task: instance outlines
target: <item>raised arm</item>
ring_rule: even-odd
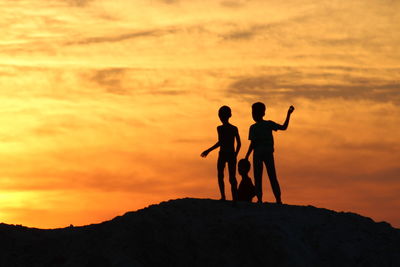
[[[219,147],[220,145],[219,140],[217,143],[208,149],[204,151],[201,153],[201,157],[207,157],[208,154],[213,150]]]
[[[288,110],[286,119],[283,125],[279,125],[278,123],[278,130],[286,130],[288,127],[290,119],[291,114],[294,110],[295,108],[292,106],[290,106]]]

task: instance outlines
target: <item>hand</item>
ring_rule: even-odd
[[[208,152],[210,151],[206,150],[201,153],[201,157],[205,157],[203,158],[208,157],[206,156],[210,153]]]
[[[291,105],[288,110],[288,114],[290,114],[295,110],[294,106]]]

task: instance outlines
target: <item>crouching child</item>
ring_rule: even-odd
[[[238,199],[239,201],[243,201],[252,202],[252,200],[255,195],[255,187],[251,179],[248,175],[251,166],[250,162],[246,159],[241,159],[238,163],[238,171],[242,178],[242,179],[239,185],[238,192]]]

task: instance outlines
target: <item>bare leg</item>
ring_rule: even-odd
[[[228,162],[229,175],[229,179],[231,186],[232,199],[233,201],[237,201],[237,187],[236,172],[236,157],[233,156]]]
[[[266,161],[265,163],[271,186],[277,203],[281,204],[281,193],[279,184],[277,179],[274,161],[274,158],[273,153],[269,153],[267,156]]]
[[[258,202],[262,202],[262,180],[263,164],[262,160],[260,158],[256,157],[253,154],[253,166],[255,185],[255,191],[258,201]]]
[[[224,174],[225,162],[219,155],[217,163],[218,181],[219,188],[221,196],[221,200],[225,200],[226,199],[225,195],[224,182]]]

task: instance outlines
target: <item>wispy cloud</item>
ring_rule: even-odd
[[[123,34],[108,36],[106,36],[92,37],[80,40],[65,43],[67,44],[65,45],[87,45],[101,43],[114,42],[118,42],[133,39],[145,37],[154,37],[162,35],[166,33],[174,32],[171,30],[167,31],[161,30],[149,30],[147,31],[141,31]]]
[[[232,25],[234,29],[220,36],[226,40],[248,40],[253,38],[257,36],[268,36],[269,38],[280,39],[295,39],[299,33],[293,33],[287,36],[286,32],[292,27],[308,22],[314,18],[310,15],[302,15],[267,23],[256,23],[248,25],[233,23]]]
[[[74,6],[82,7],[86,6],[91,2],[94,0],[67,0],[67,3]]]
[[[398,143],[392,142],[362,142],[364,143],[358,142],[339,142],[341,143],[333,146],[339,148],[337,149],[346,150],[367,151],[384,151],[394,153],[399,153],[400,151],[400,147]]]
[[[98,36],[83,38],[77,40],[71,41],[65,43],[66,46],[75,45],[86,45],[106,43],[113,43],[131,40],[143,38],[151,38],[162,37],[166,35],[175,34],[178,36],[181,34],[189,34],[187,33],[195,34],[204,33],[211,34],[204,26],[199,24],[187,25],[181,24],[183,25],[178,24],[173,26],[163,27],[141,30],[118,34],[111,34],[102,36]]]
[[[258,35],[265,34],[268,30],[275,26],[280,24],[276,24],[272,23],[274,24],[258,25],[254,25],[250,27],[247,27],[243,29],[235,29],[226,33],[221,35],[222,38],[226,40],[248,40],[253,38]]]
[[[245,4],[242,2],[238,1],[226,0],[227,1],[223,1],[219,4],[221,4],[221,6],[228,8],[240,8],[244,6]]]
[[[96,71],[95,70],[93,75],[90,79],[102,87],[106,88],[106,89],[109,93],[120,94],[125,94],[128,92],[124,88],[122,84],[126,70],[121,68],[110,68],[108,69],[104,69]]]
[[[87,74],[83,75],[83,79],[87,79],[91,83],[93,83],[102,90],[104,90],[108,93],[120,95],[140,95],[169,96],[176,96],[186,94],[188,93],[187,88],[180,88],[176,83],[180,81],[178,77],[171,81],[171,75],[175,75],[165,71],[148,69],[122,68],[104,68],[106,69],[89,70]]]
[[[318,73],[309,72],[299,69],[292,69],[284,73],[254,76],[242,77],[237,79],[229,85],[228,92],[240,95],[261,96],[267,95],[276,97],[279,96],[292,98],[297,97],[303,97],[312,99],[333,98],[356,99],[368,99],[376,101],[392,101],[396,103],[400,103],[400,80],[396,79],[387,79],[370,75],[362,76],[352,73],[322,72]]]
[[[168,4],[174,4],[179,3],[179,0],[158,0],[158,1]]]

